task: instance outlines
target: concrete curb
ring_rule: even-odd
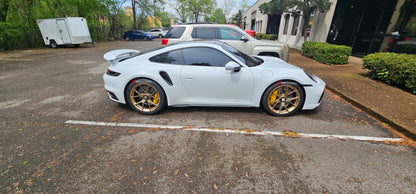
[[[416,134],[413,133],[405,127],[404,127],[398,123],[397,123],[386,117],[374,111],[370,108],[347,96],[342,93],[334,88],[327,85],[326,88],[332,92],[338,95],[342,98],[358,108],[371,115],[383,122],[388,124],[388,125],[392,127],[398,131],[402,133],[406,136],[416,141]]]

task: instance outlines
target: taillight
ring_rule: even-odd
[[[168,44],[168,40],[170,39],[164,38],[162,40],[162,45],[167,45]]]
[[[106,74],[112,76],[118,76],[122,73],[114,72],[116,71],[112,71],[108,69],[107,70]]]

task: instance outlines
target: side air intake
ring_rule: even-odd
[[[162,71],[159,72],[159,73],[164,80],[165,80],[168,85],[172,86],[173,85],[172,81],[170,77],[167,73],[168,72]]]

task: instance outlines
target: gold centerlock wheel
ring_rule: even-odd
[[[156,83],[150,80],[144,79],[139,79],[133,83],[128,86],[126,93],[126,97],[128,102],[131,107],[140,113],[148,115],[151,114],[155,114],[161,111],[166,105],[166,97],[164,93],[162,88]]]
[[[262,98],[262,105],[265,110],[270,114],[274,116],[288,116],[293,114],[299,110],[303,105],[304,100],[305,96],[303,91],[300,86],[296,83],[292,82],[278,82],[268,88],[264,94]]]

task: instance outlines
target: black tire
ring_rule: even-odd
[[[159,33],[158,38],[162,38],[163,36],[164,35],[160,34]]]
[[[125,41],[129,41],[132,40],[128,37],[124,38],[127,40]]]
[[[127,89],[125,94],[128,104],[135,110],[142,114],[149,115],[156,114],[165,108],[167,103],[166,96],[162,88],[158,84],[153,81],[146,79],[138,79],[133,83],[129,85]]]
[[[301,87],[295,82],[286,81],[284,82],[278,82],[268,87],[262,97],[261,104],[268,114],[275,116],[289,116],[297,112],[303,105],[305,99],[305,95]]]
[[[57,48],[58,47],[57,43],[53,40],[51,40],[50,43],[51,48]]]
[[[148,38],[146,37],[144,37],[144,41],[148,41]]]

